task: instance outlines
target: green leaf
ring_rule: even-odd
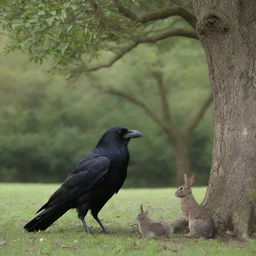
[[[61,53],[63,56],[66,50],[69,45],[69,43],[66,43],[64,47],[62,48],[61,49]]]
[[[55,11],[51,11],[50,14],[53,14],[51,15],[56,16],[57,12],[54,10]]]
[[[38,15],[41,16],[45,15],[45,11],[40,11],[39,10]]]
[[[65,10],[62,10],[61,12],[61,16],[60,17],[62,22],[64,22],[67,17]]]
[[[16,23],[12,23],[14,24],[11,24],[12,29],[14,30],[20,26],[20,24]]]
[[[67,30],[67,32],[71,31],[73,27],[73,25],[70,25]]]
[[[47,18],[46,21],[47,22],[49,26],[51,26],[55,18],[56,17],[49,17],[51,18]]]

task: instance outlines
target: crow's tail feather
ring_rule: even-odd
[[[45,230],[59,218],[64,214],[65,214],[68,209],[69,211],[69,208],[60,208],[53,207],[46,209],[29,222],[23,228],[29,232],[36,232],[40,230]]]

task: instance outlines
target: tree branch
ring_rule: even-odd
[[[106,63],[90,67],[84,67],[72,70],[72,72],[82,73],[83,72],[90,72],[98,70],[104,68],[110,67],[117,61],[124,56],[124,55],[137,46],[137,44],[136,42],[132,42],[131,44],[126,46],[119,51],[115,56]]]
[[[191,26],[195,28],[196,26],[196,17],[192,14],[183,8],[179,6],[172,3],[167,6],[155,11],[138,16],[128,8],[122,5],[120,1],[118,0],[114,0],[115,4],[117,7],[120,13],[124,15],[126,17],[134,21],[139,23],[144,24],[148,22],[167,18],[173,16],[179,16],[181,17],[188,22]]]
[[[158,88],[159,94],[161,101],[163,115],[163,119],[167,122],[169,127],[168,129],[170,134],[172,134],[172,137],[178,138],[179,136],[172,121],[172,120],[169,103],[168,104],[167,93],[166,88],[163,80],[163,76],[161,72],[157,71],[153,71],[152,73],[155,78],[156,79]],[[172,139],[171,139],[172,141],[174,140]]]
[[[106,17],[103,10],[102,10],[101,6],[96,3],[96,1],[92,0],[88,0],[88,1],[91,5],[94,10],[95,13],[98,17],[98,19],[102,27],[102,28],[109,29],[109,26],[116,30],[120,30],[121,29],[118,23],[111,22],[111,20]]]
[[[197,39],[198,41],[198,36],[196,32],[195,31],[185,30],[187,29],[182,29],[176,28],[178,29],[170,29],[157,34],[145,37],[142,37],[137,40],[139,44],[140,43],[152,43],[161,40],[171,37],[176,36],[189,37],[187,38]]]
[[[104,87],[97,85],[96,88],[106,93],[120,97],[139,107],[144,110],[145,113],[166,133],[173,142],[177,141],[177,135],[174,133],[172,133],[172,128],[166,121],[159,118],[144,102],[129,94],[122,91],[118,90],[114,88],[106,87]]]
[[[71,71],[79,73],[84,72],[89,72],[98,70],[102,68],[106,68],[111,66],[122,57],[127,53],[134,48],[139,44],[146,43],[153,43],[170,37],[177,36],[190,37],[188,38],[198,39],[196,32],[183,29],[171,29],[149,36],[140,37],[136,39],[135,39],[129,44],[123,48],[111,59],[106,63],[90,67],[86,67],[78,68]]]
[[[159,93],[161,101],[163,115],[164,119],[168,121],[168,123],[172,124],[172,120],[170,111],[170,107],[168,102],[166,88],[163,79],[163,75],[161,72],[157,71],[153,71],[152,74],[156,80]]]
[[[206,111],[210,105],[212,101],[212,94],[210,94],[201,107],[198,112],[195,116],[192,121],[188,126],[186,130],[187,135],[191,135],[204,115]]]
[[[124,6],[123,6],[119,0],[113,0],[113,1],[117,7],[120,13],[124,15],[126,17],[134,21],[138,21],[138,19],[137,15],[132,12],[131,10]]]

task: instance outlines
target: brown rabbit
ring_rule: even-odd
[[[199,237],[210,238],[214,236],[214,223],[212,217],[206,208],[198,204],[194,198],[192,194],[191,186],[193,185],[195,180],[195,176],[188,177],[187,174],[184,174],[184,185],[180,186],[177,190],[175,194],[178,198],[181,198],[181,209],[185,218],[188,222],[190,232],[186,236],[193,237]]]
[[[142,204],[140,208],[141,211],[137,218],[140,233],[148,236],[151,238],[153,238],[161,236],[167,236],[167,237],[171,235],[174,229],[170,224],[165,222],[159,221],[155,221],[151,220],[148,216],[148,211],[144,211],[143,208]]]

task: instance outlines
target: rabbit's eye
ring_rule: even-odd
[[[183,187],[181,187],[180,190],[183,190]]]

